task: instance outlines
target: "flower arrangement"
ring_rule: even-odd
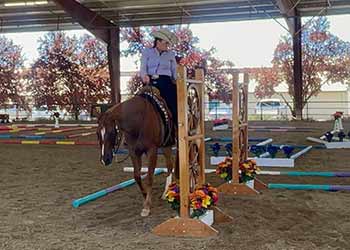
[[[172,182],[168,187],[166,195],[167,202],[171,204],[171,208],[177,211],[179,211],[180,207],[180,190],[176,182]]]
[[[254,179],[255,176],[260,169],[257,166],[255,161],[253,160],[247,160],[245,161],[240,163],[239,166],[239,181],[240,183],[244,183],[250,180]],[[228,157],[226,157],[224,161],[218,164],[218,166],[216,169],[216,174],[221,178],[226,180],[224,181],[230,181],[232,178],[232,158]]]
[[[218,200],[218,193],[217,189],[213,187],[209,184],[206,184],[201,187],[196,189],[193,193],[191,193],[189,197],[190,199],[190,204],[193,211],[191,214],[192,219],[193,218],[198,217],[206,213],[206,212],[211,206],[216,205],[216,204]]]
[[[217,189],[213,187],[209,184],[206,184],[201,187],[195,189],[194,192],[189,195],[190,203],[192,210],[191,217],[193,218],[198,217],[204,214],[212,205],[216,205],[218,198],[218,193]],[[166,196],[167,201],[171,204],[172,209],[179,211],[180,207],[180,189],[178,185],[174,182],[174,183],[170,184],[167,191]]]
[[[260,170],[257,166],[256,161],[252,160],[247,160],[239,164],[240,176],[240,182],[242,182],[244,183],[250,180],[253,180],[255,176]]]
[[[232,158],[230,157],[226,157],[223,162],[220,162],[217,167],[216,169],[216,173],[218,176],[226,181],[230,181],[232,178]]]
[[[333,116],[335,119],[342,118],[343,114],[343,113],[344,112],[338,111],[334,113]]]

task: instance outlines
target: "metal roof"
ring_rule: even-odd
[[[197,23],[231,21],[266,19],[284,17],[279,8],[278,0],[98,0],[80,0],[79,2],[109,20],[122,26],[160,25],[165,24]],[[82,28],[77,22],[52,1],[0,0],[0,33],[31,31],[39,31],[60,30]],[[350,0],[283,0],[288,2],[303,16],[343,14],[350,14]],[[10,6],[14,3],[28,3],[24,6],[22,5]]]

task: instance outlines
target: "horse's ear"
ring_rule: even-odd
[[[102,110],[100,105],[93,105],[91,108],[91,117],[93,117],[97,118],[97,120],[98,122],[101,118],[102,114]]]
[[[105,115],[105,113],[101,113],[103,112],[99,113],[96,113],[96,116],[95,116],[97,119],[98,124],[101,120],[102,122],[102,120]]]

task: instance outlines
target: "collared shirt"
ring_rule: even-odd
[[[155,48],[147,48],[143,51],[142,55],[141,60],[140,74],[142,78],[146,75],[167,75],[171,77],[172,79],[176,80],[176,66],[175,53],[171,51],[165,51],[161,53]]]

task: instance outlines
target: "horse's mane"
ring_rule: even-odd
[[[116,110],[120,105],[122,103],[118,103],[120,104],[117,104],[108,109],[106,112],[100,114],[100,115],[97,120],[98,124],[101,125],[113,125],[115,122],[116,114]]]

